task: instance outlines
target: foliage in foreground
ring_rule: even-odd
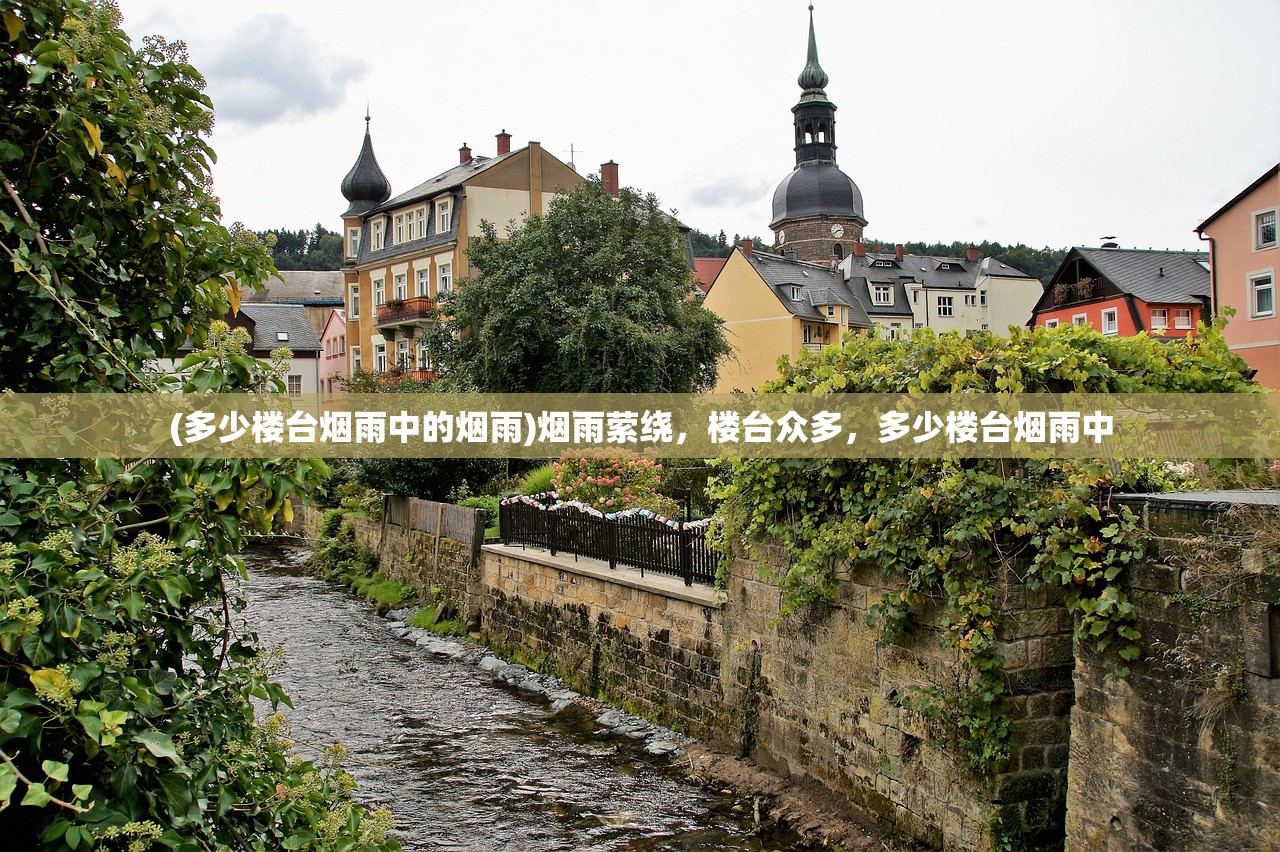
[[[256,723],[252,698],[287,704],[253,633],[237,620],[243,601],[233,588],[244,534],[290,517],[292,497],[325,471],[321,461],[154,459],[130,460],[0,460],[0,838],[10,848],[147,849],[388,848],[389,815],[355,805],[337,746],[312,763],[294,755],[280,717]],[[115,6],[83,0],[0,0],[0,117],[0,291],[0,391],[84,392],[154,390],[144,366],[151,358],[174,355],[188,334],[202,346],[210,318],[225,314],[243,286],[255,286],[272,270],[263,246],[249,234],[220,227],[217,200],[208,192],[212,108],[182,46],[149,39],[135,50],[120,27]],[[220,326],[213,349],[186,358],[187,391],[284,390],[279,374],[244,353],[243,340]]]
[[[781,543],[792,556],[782,581],[785,612],[838,599],[837,568],[854,559],[877,565],[900,586],[871,610],[887,644],[909,631],[921,603],[940,603],[948,646],[961,653],[964,675],[956,690],[916,689],[904,701],[949,724],[963,753],[979,772],[991,772],[1008,754],[1013,727],[1004,703],[1003,661],[996,648],[1001,622],[995,589],[1004,571],[1014,571],[1032,588],[1048,585],[1064,588],[1067,607],[1077,616],[1077,639],[1103,652],[1118,677],[1138,653],[1132,607],[1115,579],[1144,552],[1137,517],[1108,498],[1119,491],[1176,489],[1182,476],[1163,465],[1133,460],[1113,466],[1097,460],[1036,461],[1010,460],[751,459],[734,461],[732,475],[720,489],[725,511],[724,547],[739,538]],[[772,393],[1125,392],[1249,393],[1261,390],[1245,378],[1246,364],[1229,351],[1218,324],[1184,341],[1105,337],[1087,328],[1015,330],[1010,337],[937,335],[927,328],[898,341],[856,337],[783,367],[783,375],[765,389]]]

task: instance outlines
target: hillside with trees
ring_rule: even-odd
[[[968,247],[976,247],[983,258],[990,257],[1046,282],[1055,271],[1067,253],[1068,248],[1054,249],[1047,246],[1037,249],[1021,243],[1009,245],[984,240],[978,244],[956,241],[949,244],[939,243],[909,242],[902,243],[907,254],[963,258]],[[870,251],[894,251],[895,242],[868,240],[867,245]]]
[[[282,229],[271,229],[256,233],[270,249],[277,270],[336,270],[341,268],[343,257],[343,245],[341,235],[326,229],[318,222],[313,229],[288,230]]]

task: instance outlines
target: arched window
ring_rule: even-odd
[[[843,260],[845,256],[843,247],[841,243],[835,243],[833,246],[833,253],[839,260]]]
[[[817,137],[819,142],[823,142],[824,143],[828,141],[827,134],[827,128],[825,123],[819,125],[818,129],[818,133]]]

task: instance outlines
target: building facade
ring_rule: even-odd
[[[866,221],[860,189],[838,166],[836,161],[835,104],[830,101],[825,90],[830,78],[819,64],[812,8],[806,63],[797,81],[802,91],[799,102],[792,108],[794,131],[796,166],[779,184],[773,196],[771,227],[777,249],[794,251],[800,260],[826,264],[831,258],[844,259],[848,245],[862,240]]]
[[[336,308],[331,310],[320,336],[321,348],[320,364],[318,378],[319,392],[324,395],[330,395],[341,391],[340,379],[347,377],[347,355],[345,310]]]
[[[1196,324],[1207,319],[1210,294],[1209,259],[1207,252],[1125,249],[1109,245],[1099,248],[1074,247],[1069,252],[1052,277],[1036,305],[1030,325],[1050,328],[1069,324],[1090,326],[1106,335],[1135,335],[1141,332],[1157,333],[1169,337],[1184,337],[1194,332]]]
[[[1269,388],[1280,389],[1280,315],[1276,307],[1276,271],[1280,264],[1280,245],[1277,240],[1277,218],[1280,213],[1280,164],[1273,167],[1211,216],[1195,230],[1210,242],[1212,286],[1215,312],[1230,306],[1236,314],[1229,320],[1224,333],[1229,346],[1257,371],[1255,378]]]
[[[433,357],[423,331],[436,321],[436,299],[468,274],[466,250],[470,240],[481,234],[481,222],[490,221],[501,231],[509,224],[521,224],[527,215],[541,213],[557,192],[582,182],[582,177],[535,142],[513,152],[510,134],[503,131],[496,136],[496,155],[476,157],[465,143],[459,150],[459,164],[394,197],[374,154],[366,115],[366,133],[357,161],[341,184],[349,206],[343,216],[347,357],[347,374],[363,369],[382,373],[396,368],[426,379],[433,372]],[[617,165],[612,163],[602,166],[602,181],[617,185]]]
[[[797,254],[777,255],[753,251],[750,239],[732,252],[705,298],[704,305],[724,320],[724,332],[733,352],[731,357],[720,363],[714,392],[753,391],[778,375],[777,362],[784,355],[794,358],[827,345],[837,344],[848,331],[867,333],[873,325],[860,299],[852,292],[839,269],[830,264],[816,264],[799,260]]]

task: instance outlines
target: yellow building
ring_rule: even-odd
[[[348,374],[361,369],[384,372],[397,365],[423,378],[431,377],[432,356],[420,331],[432,323],[436,297],[452,290],[456,282],[468,274],[466,250],[470,240],[480,234],[481,221],[493,222],[502,231],[509,222],[521,223],[529,213],[541,213],[555,194],[582,181],[582,177],[535,142],[512,152],[510,133],[497,133],[495,157],[475,156],[465,142],[459,151],[459,164],[392,198],[390,184],[375,159],[366,115],[366,133],[358,159],[341,184],[343,194],[350,204],[343,217]],[[610,163],[602,167],[602,180],[617,186],[617,165]]]
[[[704,300],[704,306],[722,318],[727,339],[734,351],[732,359],[721,362],[715,392],[752,391],[778,375],[777,360],[784,354],[794,359],[806,351],[837,343],[850,330],[865,332],[873,326],[860,299],[852,292],[841,271],[830,264],[807,263],[790,256],[754,252],[748,239],[730,255]]]

